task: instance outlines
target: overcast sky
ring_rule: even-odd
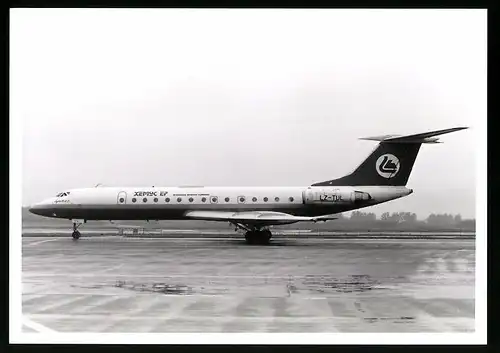
[[[378,213],[406,210],[425,218],[429,213],[460,213],[465,217],[475,217],[476,141],[486,117],[486,10],[261,10],[81,9],[11,9],[10,65],[11,118],[23,121],[23,204],[28,205],[70,188],[91,187],[98,183],[110,186],[154,185],[159,186],[194,185],[234,186],[301,186],[342,176],[353,170],[375,147],[375,142],[357,140],[363,136],[415,133],[458,126],[468,126],[472,129],[442,136],[443,144],[422,146],[407,186],[416,190],[409,197],[366,209]]]

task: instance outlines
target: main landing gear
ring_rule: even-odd
[[[245,231],[245,238],[247,243],[253,245],[265,245],[269,244],[272,235],[271,231],[267,229],[263,229],[256,225],[249,225],[241,223],[233,222],[229,222],[236,227],[236,231],[240,229]]]
[[[230,222],[236,227],[236,231],[239,229],[245,231],[245,238],[247,243],[253,245],[265,245],[269,244],[272,234],[268,229],[263,229],[255,225],[250,225],[234,222]]]
[[[79,231],[78,232],[78,228],[81,224],[85,223],[85,221],[83,222],[74,221],[73,224],[73,228],[72,237],[74,240],[78,240],[79,239],[81,235]]]
[[[253,245],[265,245],[269,244],[272,234],[269,230],[265,229],[267,230],[255,230],[247,231],[245,234],[245,238],[247,243]]]

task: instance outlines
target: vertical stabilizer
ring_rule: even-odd
[[[390,135],[362,138],[368,140],[381,141],[376,149],[350,174],[341,178],[313,184],[312,186],[358,186],[362,185],[399,186],[405,186],[408,180],[420,148],[422,143],[440,143],[436,136],[464,129],[467,127],[459,127],[448,129],[435,131],[419,134],[402,136]]]

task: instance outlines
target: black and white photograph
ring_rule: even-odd
[[[11,8],[10,13],[9,57],[10,141],[10,343],[81,343],[386,344],[481,344],[486,342],[486,171],[487,70],[487,9],[325,9]]]

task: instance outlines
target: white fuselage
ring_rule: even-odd
[[[373,205],[408,195],[413,191],[403,186],[363,186],[315,187],[310,187],[101,187],[69,190],[60,196],[47,199],[33,206],[30,211],[44,216],[60,218],[92,220],[154,220],[183,219],[186,212],[196,210],[237,211],[277,211],[299,216],[315,216],[332,214]]]

